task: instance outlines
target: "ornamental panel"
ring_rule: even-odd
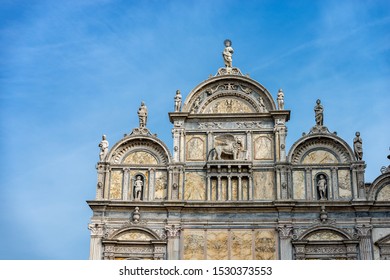
[[[150,153],[145,151],[136,151],[138,152],[133,152],[128,155],[128,157],[127,155],[123,161],[124,164],[143,165],[157,165],[158,163],[157,159]]]
[[[386,185],[380,189],[377,195],[376,200],[381,201],[390,201],[390,184],[388,184]]]
[[[348,170],[339,170],[338,173],[338,179],[339,193],[339,197],[343,199],[351,199],[352,197],[351,180],[350,171]]]
[[[253,172],[254,184],[254,199],[257,200],[271,200],[275,199],[274,177],[274,172],[270,171],[264,171],[260,172]]]
[[[206,185],[205,174],[202,172],[187,172],[186,175],[185,179],[184,198],[186,200],[205,200],[206,198]]]
[[[204,135],[200,135],[198,136],[187,136],[186,149],[186,157],[187,161],[205,161],[206,159],[206,154],[205,145],[206,139]]]
[[[329,164],[338,163],[338,161],[336,157],[331,153],[327,151],[323,150],[315,150],[317,151],[313,151],[304,156],[303,160],[302,161],[303,164]]]
[[[111,173],[110,190],[109,195],[110,199],[121,199],[122,197],[122,185],[123,175],[122,170],[112,170]]]
[[[269,136],[264,135],[260,135],[255,138],[254,143],[254,159],[257,160],[272,160],[273,158],[273,149],[272,138]]]

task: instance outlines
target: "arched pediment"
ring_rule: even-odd
[[[123,228],[112,233],[108,238],[110,240],[131,241],[143,241],[160,240],[160,238],[156,233],[151,230],[146,228],[133,226],[134,227],[129,227]]]
[[[290,162],[294,164],[328,164],[349,163],[354,160],[353,153],[350,147],[343,140],[338,137],[334,135],[330,136],[326,135],[318,137],[318,135],[314,136],[309,136],[303,137],[294,144],[289,153],[288,157]]]
[[[376,178],[372,184],[371,184],[368,196],[369,201],[370,200],[385,201],[390,201],[390,172],[388,172],[383,174]]]
[[[197,114],[222,114],[227,113],[231,114],[254,113],[265,113],[269,111],[275,110],[276,107],[273,99],[270,93],[261,85],[255,81],[247,77],[243,76],[224,75],[222,76],[217,76],[203,82],[190,92],[184,103],[182,111]]]
[[[138,165],[166,165],[171,162],[171,156],[169,151],[165,144],[157,138],[149,136],[130,136],[123,139],[116,144],[111,150],[108,156],[110,163],[115,164]]]
[[[350,236],[350,234],[343,230],[330,225],[319,225],[311,228],[302,233],[297,239],[298,240],[303,241],[301,240],[314,241],[335,241],[350,240],[354,239]]]

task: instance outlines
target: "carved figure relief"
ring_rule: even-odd
[[[183,233],[183,256],[185,260],[200,260],[205,259],[204,250],[205,252],[205,242],[204,231],[202,230],[184,230]]]
[[[151,154],[149,152],[143,151],[137,151],[129,154],[123,161],[124,164],[141,165],[157,165],[158,163],[157,159]]]
[[[338,182],[339,190],[338,188],[339,193],[339,197],[344,199],[348,199],[352,198],[351,184],[350,175],[350,171],[348,170],[339,170],[338,173]]]
[[[167,174],[163,172],[158,172],[156,173],[155,190],[155,199],[157,200],[166,199],[167,195]]]
[[[186,156],[187,160],[192,161],[204,161],[205,159],[205,141],[204,136],[200,137],[196,136],[197,137],[188,137],[189,140],[187,141],[186,150]]]
[[[204,174],[200,172],[187,172],[186,175],[184,197],[185,200],[205,200],[206,188],[206,183]]]
[[[254,112],[254,109],[248,104],[243,100],[242,100],[235,98],[224,98],[223,100],[219,99],[210,103],[204,111],[207,113],[213,114],[234,113],[250,113]]]
[[[133,191],[134,196],[134,200],[139,201],[139,200],[143,200],[143,196],[144,182],[143,177],[141,175],[137,175],[134,184],[134,193]]]
[[[241,159],[242,160],[246,159],[246,152],[244,149],[243,142],[240,138],[230,134],[224,134],[215,137],[215,142],[214,147],[210,152],[214,152],[214,160],[231,159],[231,156],[233,160]]]
[[[260,135],[255,138],[254,143],[254,156],[255,160],[271,160],[273,155],[272,150],[273,152],[272,145],[272,141],[270,137],[264,135]]]
[[[309,152],[307,155],[305,155],[302,161],[303,164],[327,164],[338,163],[338,161],[336,157],[331,153],[327,151],[323,150],[317,150]]]
[[[123,175],[122,171],[117,170],[113,170],[112,172],[111,170],[111,175],[110,192],[110,196],[109,194],[110,199],[121,199],[122,197],[122,183]]]

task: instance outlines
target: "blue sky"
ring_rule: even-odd
[[[176,90],[180,89],[184,97],[198,84],[223,66],[222,53],[224,38],[232,39],[234,51],[233,64],[266,87],[275,98],[279,88],[283,88],[285,95],[285,108],[291,110],[291,119],[288,123],[288,148],[314,125],[314,107],[316,99],[321,99],[325,109],[325,125],[352,145],[355,132],[360,130],[364,146],[364,159],[367,163],[366,181],[371,182],[379,175],[381,166],[389,164],[387,158],[390,144],[389,113],[390,102],[390,1],[218,1],[116,1],[112,0],[42,1],[26,1],[2,0],[0,7],[0,149],[2,157],[0,172],[0,238],[1,242],[0,259],[87,259],[89,254],[89,233],[87,226],[92,213],[85,201],[95,198],[96,174],[95,165],[98,160],[98,144],[105,133],[111,146],[138,125],[137,109],[143,100],[149,108],[148,128],[172,148],[171,127],[167,113],[173,109],[173,99]]]

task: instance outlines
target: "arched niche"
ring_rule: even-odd
[[[329,225],[326,226],[321,225],[310,228],[294,240],[292,242],[296,259],[303,260],[309,259],[316,260],[344,259],[353,260],[358,259],[358,250],[359,240],[352,237],[344,230]]]
[[[103,254],[104,259],[114,260],[129,259],[141,259],[145,260],[150,259],[158,259],[156,260],[166,259],[166,240],[161,239],[155,232],[150,229],[142,227],[133,226],[121,229],[109,235],[109,237],[103,240],[104,249]]]

